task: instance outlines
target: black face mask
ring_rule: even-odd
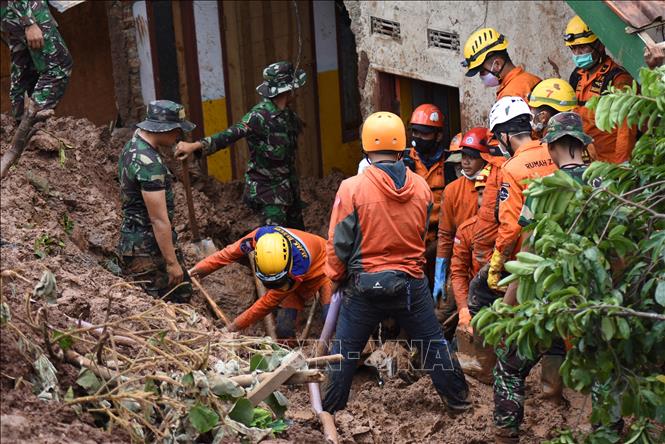
[[[435,150],[436,146],[436,139],[427,140],[420,138],[416,137],[412,137],[412,144],[418,151],[423,152],[430,152]]]

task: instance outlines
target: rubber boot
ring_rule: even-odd
[[[495,444],[519,444],[519,434],[517,430],[503,428],[495,427],[495,431],[494,435],[496,440],[494,440]]]
[[[558,404],[564,403],[563,392],[563,384],[562,379],[559,373],[559,370],[564,360],[564,357],[559,355],[544,355],[541,361],[541,366],[542,370],[541,374],[542,392],[543,398]]]
[[[483,346],[482,340],[476,333],[472,336],[466,331],[458,328],[456,334],[458,346],[458,359],[464,373],[477,379],[486,384],[493,384],[493,376],[492,371],[496,362],[496,356],[492,347]]]

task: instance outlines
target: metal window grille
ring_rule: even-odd
[[[400,23],[372,16],[371,17],[371,33],[385,35],[391,37],[396,40],[400,40]]]
[[[449,32],[436,30],[432,29],[428,29],[428,47],[433,47],[446,49],[455,51],[459,53],[460,47],[460,42],[459,35],[454,32]]]

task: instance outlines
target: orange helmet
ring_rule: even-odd
[[[363,150],[366,152],[389,151],[403,152],[406,148],[406,134],[404,124],[399,116],[389,112],[376,112],[369,116],[363,124],[361,137]]]
[[[461,139],[459,145],[463,152],[479,157],[479,153],[489,153],[487,133],[487,129],[482,127],[475,127],[466,132]],[[472,153],[474,150],[476,154]]]
[[[461,150],[460,143],[462,136],[462,132],[458,132],[452,139],[449,146],[449,152],[455,152]]]
[[[443,128],[443,116],[439,108],[432,104],[422,104],[414,110],[411,117],[410,124],[419,129],[418,126],[424,126],[438,128]]]

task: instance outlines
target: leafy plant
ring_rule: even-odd
[[[61,221],[61,225],[66,234],[69,236],[72,234],[74,228],[75,222],[69,217],[68,213],[63,213],[63,215]]]
[[[57,247],[64,248],[65,244],[61,240],[56,237],[53,237],[47,233],[42,233],[35,239],[34,246],[34,253],[38,258],[42,259],[56,251]]]
[[[560,371],[565,385],[587,393],[594,386],[595,399],[591,422],[609,424],[613,419],[612,410],[618,408],[623,416],[636,416],[636,421],[623,442],[664,442],[649,425],[650,421],[665,422],[665,313],[665,76],[665,66],[655,70],[641,69],[642,92],[638,95],[635,87],[609,93],[591,101],[588,106],[595,109],[597,126],[607,131],[627,120],[629,124],[637,124],[646,131],[637,142],[630,163],[616,164],[594,162],[584,174],[585,184],[577,183],[564,173],[531,181],[527,193],[534,197],[534,222],[531,226],[532,233],[525,246],[532,253],[520,252],[516,261],[506,263],[506,270],[512,274],[499,285],[518,280],[517,306],[509,306],[498,300],[473,318],[472,324],[488,344],[515,346],[522,357],[534,358],[549,347],[555,338],[564,338],[570,347]],[[602,427],[587,436],[576,436],[568,431],[552,442],[618,442],[619,436]]]

